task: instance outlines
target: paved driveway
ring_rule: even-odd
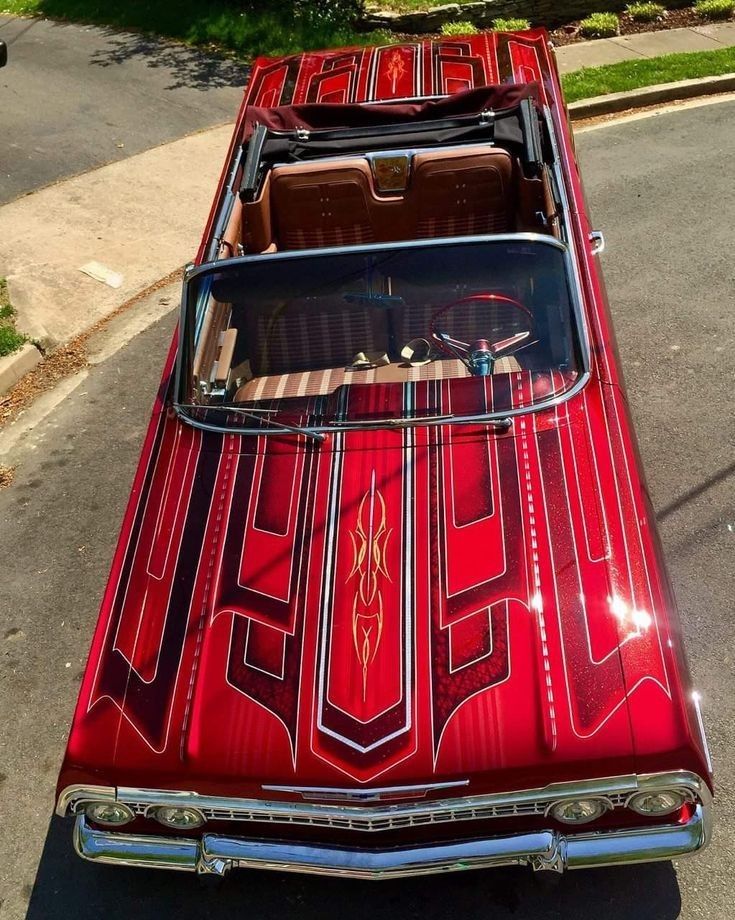
[[[733,810],[735,682],[733,671],[732,613],[735,539],[733,416],[734,355],[732,228],[735,205],[729,158],[735,142],[735,102],[729,101],[581,134],[577,142],[592,210],[608,241],[605,269],[644,460],[681,609],[686,643],[703,701],[718,775],[717,834],[713,847],[699,858],[632,868],[570,873],[552,891],[541,890],[526,870],[501,870],[383,883],[363,883],[263,873],[234,873],[220,890],[201,889],[193,876],[89,866],[71,854],[70,824],[50,818],[52,789],[113,545],[172,322],[169,317],[103,364],[32,435],[14,486],[0,493],[0,727],[0,809],[3,831],[0,877],[3,920],[27,915],[34,920],[54,918],[218,918],[244,916],[263,918],[348,916],[354,920],[463,918],[467,920],[526,920],[532,918],[669,920],[676,917],[724,920],[732,916],[735,825]]]
[[[0,16],[0,36],[9,46],[9,65],[0,72],[0,205],[44,185],[130,155],[205,128],[234,120],[245,81],[244,66],[176,45],[110,29]]]

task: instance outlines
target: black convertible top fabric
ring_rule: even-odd
[[[473,125],[440,128],[430,125],[431,131],[408,130],[404,133],[388,136],[377,133],[368,133],[360,137],[317,140],[303,142],[284,137],[268,137],[264,145],[261,158],[263,162],[286,162],[310,159],[357,151],[364,153],[378,150],[441,146],[458,143],[495,141],[504,145],[522,144],[523,136],[518,117],[510,116],[491,124]]]

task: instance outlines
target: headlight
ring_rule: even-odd
[[[601,816],[609,808],[608,803],[603,799],[593,798],[563,800],[552,805],[550,813],[556,820],[568,824],[581,824],[593,821]]]
[[[86,805],[85,812],[88,818],[96,823],[107,826],[117,826],[126,824],[134,820],[135,815],[131,808],[124,804],[112,801],[104,801],[100,802],[93,802]]]
[[[204,824],[205,819],[201,812],[196,809],[187,807],[165,806],[159,806],[149,811],[148,815],[156,820],[165,826],[184,830],[196,828]]]
[[[659,792],[647,792],[639,793],[631,797],[627,803],[629,808],[642,815],[667,815],[679,809],[689,799],[685,793],[673,789]]]

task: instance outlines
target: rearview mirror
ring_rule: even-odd
[[[5,66],[7,63],[8,54],[7,56],[7,47],[4,41],[0,41],[0,68]]]

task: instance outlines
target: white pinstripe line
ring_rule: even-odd
[[[544,669],[544,678],[546,689],[546,697],[552,737],[552,750],[556,748],[558,737],[555,702],[551,674],[549,651],[541,588],[540,569],[538,549],[538,540],[528,444],[527,421],[525,416],[520,416],[520,441],[523,470],[522,480],[525,487],[529,520],[530,542],[534,594],[529,600],[529,606],[536,614],[540,638]]]

